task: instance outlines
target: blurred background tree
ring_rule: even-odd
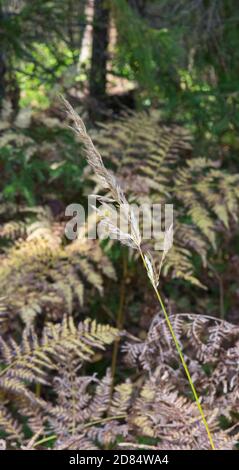
[[[87,91],[95,109],[106,103],[106,94],[115,90],[131,94],[134,88],[134,100],[128,100],[129,104],[136,103],[141,107],[159,106],[166,119],[176,118],[187,123],[199,137],[203,137],[204,144],[221,142],[238,145],[233,132],[238,130],[238,28],[238,16],[235,11],[235,2],[228,0],[197,1],[185,0],[176,1],[154,0],[91,0],[65,1],[55,0],[42,2],[38,0],[1,0],[0,20],[1,26],[0,87],[2,97],[7,92],[16,108],[20,97],[22,104],[47,106],[49,97],[62,91],[74,94],[82,99]]]

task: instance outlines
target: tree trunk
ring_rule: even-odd
[[[89,86],[90,96],[98,102],[102,101],[106,94],[106,78],[107,56],[109,37],[108,37],[110,13],[109,5],[107,0],[95,0],[94,3],[93,35],[92,54],[91,61],[91,66],[89,82]]]

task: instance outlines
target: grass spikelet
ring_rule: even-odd
[[[104,202],[104,208],[107,214],[104,220],[106,225],[111,233],[114,232],[118,235],[120,240],[138,250],[152,286],[154,290],[163,313],[171,335],[178,353],[190,386],[202,420],[206,430],[212,450],[216,450],[209,427],[198,396],[185,360],[178,340],[158,289],[159,277],[160,272],[157,273],[152,259],[150,255],[143,252],[141,244],[142,240],[139,227],[133,212],[121,188],[116,179],[105,167],[101,156],[95,147],[90,137],[82,120],[77,114],[68,102],[64,100],[69,117],[74,121],[74,131],[76,132],[85,148],[87,160],[102,187],[109,191],[110,201],[114,203],[118,210],[120,210],[128,220],[128,224],[130,228],[130,234],[120,232],[114,219],[110,217],[111,212],[106,202]],[[163,252],[159,268],[161,269],[162,264],[171,246],[172,236],[172,227],[170,227],[165,235],[163,247]],[[107,197],[103,199],[107,202]]]

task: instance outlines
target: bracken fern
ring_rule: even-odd
[[[219,158],[212,159],[198,156],[193,148],[190,132],[181,126],[174,124],[166,125],[161,121],[158,112],[144,113],[137,113],[125,114],[119,119],[101,125],[98,131],[94,133],[94,140],[104,158],[105,163],[116,172],[119,183],[130,199],[139,203],[149,203],[174,204],[176,215],[174,223],[174,243],[164,263],[162,274],[184,279],[200,286],[200,280],[196,277],[192,256],[193,251],[199,255],[204,266],[207,266],[209,249],[217,249],[218,238],[217,233],[221,234],[229,229],[233,222],[238,220],[239,182],[239,174],[230,174],[222,168]]]

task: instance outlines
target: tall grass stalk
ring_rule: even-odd
[[[171,335],[190,386],[209,439],[211,449],[216,450],[209,427],[191,376],[183,355],[182,350],[178,341],[168,314],[158,288],[160,271],[157,272],[150,254],[143,253],[142,248],[142,240],[139,227],[133,211],[115,177],[105,167],[101,155],[95,147],[90,137],[82,120],[77,114],[68,102],[64,100],[69,116],[74,122],[74,130],[79,137],[85,148],[87,161],[95,173],[101,185],[107,192],[108,196],[100,196],[99,199],[105,211],[105,216],[103,216],[103,221],[109,233],[117,237],[123,243],[138,251],[148,275],[151,284],[154,290],[163,313]],[[120,212],[120,215],[125,217],[130,228],[129,233],[123,232],[116,226],[115,220],[111,218],[110,204],[113,203]],[[165,233],[165,242],[160,267],[170,247],[169,240],[172,227]]]
[[[163,301],[157,286],[151,282],[157,297],[159,303],[162,310],[173,340],[178,353],[186,375],[187,377],[200,414],[207,433],[212,450],[215,450],[215,446],[213,441],[209,427],[204,413],[197,393],[194,385],[188,368],[183,355],[181,348],[174,331],[172,324],[168,315]],[[147,271],[149,277],[148,266],[146,262],[145,257],[141,249],[140,248],[140,253],[144,266]]]

